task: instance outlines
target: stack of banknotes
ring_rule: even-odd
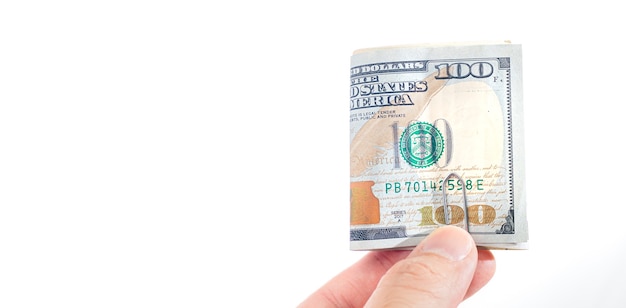
[[[436,228],[445,225],[456,225],[469,231],[478,246],[494,249],[527,249],[528,239],[524,177],[524,146],[522,96],[522,45],[503,42],[400,46],[356,50],[351,58],[350,82],[350,249],[356,250],[412,248]]]

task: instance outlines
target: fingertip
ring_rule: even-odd
[[[478,248],[478,259],[480,263],[480,261],[487,262],[491,262],[495,267],[495,257],[492,252],[493,251],[483,248]]]
[[[459,261],[469,256],[476,249],[474,240],[468,232],[456,226],[444,226],[436,229],[423,240],[416,248],[410,256],[426,253],[434,253],[452,261]]]
[[[477,262],[477,252],[474,240],[468,232],[463,229],[452,226],[445,226],[437,229],[427,236],[411,253],[408,257],[394,265],[382,278],[368,303],[368,307],[375,307],[395,305],[420,304],[426,307],[456,307],[463,299],[474,276]]]
[[[472,280],[465,296],[465,300],[470,297],[485,286],[493,277],[495,275],[496,267],[496,262],[495,258],[493,254],[490,250],[482,249],[478,249],[478,259],[474,276]]]
[[[481,273],[486,276],[490,276],[488,280],[495,274],[496,268],[496,261],[492,251],[485,249],[478,249],[478,262],[476,271]]]

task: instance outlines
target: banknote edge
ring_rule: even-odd
[[[402,48],[435,48],[456,46],[459,47],[469,46],[486,45],[501,45],[512,44],[512,40],[488,40],[486,41],[467,41],[445,42],[420,43],[410,44],[389,45],[383,46],[373,47],[369,47],[357,49],[353,51],[353,55],[368,52],[382,50]]]

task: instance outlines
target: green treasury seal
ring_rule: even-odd
[[[400,140],[400,151],[404,159],[412,166],[420,168],[425,168],[434,164],[442,155],[444,148],[444,143],[443,136],[436,127],[426,122],[416,122],[409,125],[404,131]]]

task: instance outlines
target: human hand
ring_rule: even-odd
[[[483,287],[495,274],[495,258],[489,250],[478,250],[471,236],[463,229],[452,226],[445,226],[435,230],[411,251],[407,250],[372,251],[356,263],[332,279],[300,304],[299,308],[316,307],[457,307],[460,303]]]

